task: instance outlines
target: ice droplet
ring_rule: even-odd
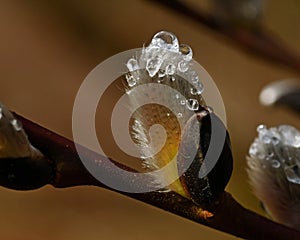
[[[161,31],[154,35],[154,36],[151,41],[151,44],[149,45],[157,46],[157,47],[166,49],[171,51],[178,52],[179,50],[179,45],[177,37],[173,34],[169,32],[165,31]]]
[[[300,147],[300,135],[299,131],[295,128],[291,126],[287,125],[282,125],[278,127],[278,129],[283,138],[282,140],[284,144],[292,146],[297,148]]]
[[[190,90],[190,93],[193,95],[199,95],[203,93],[204,89],[204,88],[203,84],[199,81],[196,83],[194,83],[194,88],[193,86]]]
[[[170,64],[166,66],[166,74],[169,75],[173,75],[174,74],[176,70],[176,66],[174,64]]]
[[[187,100],[187,108],[190,110],[195,111],[199,109],[199,102],[195,99],[191,99]]]
[[[137,83],[136,79],[130,74],[126,74],[126,79],[129,87],[132,87],[136,85]]]
[[[148,72],[150,77],[154,77],[155,75],[159,70],[162,64],[163,60],[161,56],[159,55],[155,56],[153,58],[147,59],[146,69]]]
[[[189,67],[189,63],[187,61],[183,60],[182,59],[179,63],[178,61],[178,69],[179,71],[184,73],[184,72],[188,71]]]
[[[291,165],[293,166],[289,166],[284,169],[288,180],[289,181],[296,184],[300,184],[300,171],[298,166],[296,165]]]
[[[193,83],[197,83],[199,81],[199,77],[197,73],[198,72],[192,71],[190,74],[190,78]]]
[[[272,160],[271,162],[271,166],[274,168],[278,168],[282,165],[281,164],[278,160]]]
[[[189,61],[193,58],[193,54],[192,50],[190,46],[186,44],[180,44],[179,49],[182,55],[184,60]]]
[[[14,119],[12,120],[10,121],[12,122],[10,122],[13,127],[16,131],[18,131],[22,130],[22,126],[20,122],[18,120]]]
[[[180,118],[182,117],[182,113],[177,113],[177,117]]]
[[[139,69],[139,66],[137,60],[133,58],[130,58],[127,62],[126,67],[127,65],[128,70],[131,72],[135,71]]]

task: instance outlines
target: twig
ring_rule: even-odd
[[[247,239],[287,239],[291,240],[300,238],[300,232],[271,221],[241,206],[229,193],[225,192],[220,200],[219,204],[211,210],[215,216],[205,219],[199,215],[200,208],[191,201],[174,192],[157,192],[143,193],[137,194],[120,192],[119,193],[152,205],[191,220],[239,237]],[[118,192],[104,185],[98,181],[86,170],[77,154],[74,142],[71,141],[47,129],[40,126],[25,118],[15,114],[17,118],[21,121],[26,132],[32,144],[42,152],[50,161],[52,165],[53,171],[49,184],[59,188],[82,185],[93,185],[112,190]],[[99,155],[87,149],[83,149],[87,158],[92,161],[100,157]],[[118,163],[118,166],[125,169],[130,169],[125,166]],[[108,167],[104,169],[109,172],[113,171]]]
[[[225,35],[236,43],[241,47],[251,52],[259,55],[270,60],[274,61],[293,68],[298,71],[300,71],[300,57],[291,50],[284,46],[284,44],[271,33],[261,27],[260,28],[250,29],[239,27],[222,22],[218,21],[213,16],[204,14],[198,9],[196,9],[184,3],[184,1],[174,0],[147,0],[161,5],[181,15],[191,19],[209,28]]]

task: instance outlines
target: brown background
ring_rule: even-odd
[[[212,76],[219,88],[225,102],[235,161],[234,172],[227,190],[233,194],[239,202],[253,210],[261,212],[258,202],[252,194],[247,182],[245,167],[245,157],[250,143],[254,137],[256,126],[262,122],[269,126],[283,123],[292,124],[300,128],[298,116],[282,108],[266,109],[259,105],[258,94],[265,84],[282,78],[297,77],[298,73],[280,65],[268,62],[251,54],[242,51],[224,37],[147,1],[128,0],[96,1],[89,0],[83,1],[32,1],[2,0],[0,7],[0,100],[17,112],[71,139],[71,117],[74,98],[81,83],[87,74],[100,62],[113,54],[148,43],[154,33],[163,29],[174,32],[181,41],[192,46],[196,59]],[[181,218],[119,195],[93,187],[79,187],[68,189],[56,189],[49,186],[35,191],[18,192],[0,188],[0,239],[74,239],[210,239],[234,239],[234,237],[200,226]],[[300,31],[298,26],[300,5],[297,0],[273,0],[267,2],[263,24],[277,34],[291,47],[300,52]]]

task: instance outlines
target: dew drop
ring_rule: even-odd
[[[279,168],[281,165],[279,161],[277,160],[272,160],[271,162],[271,166],[274,168]]]
[[[286,176],[288,181],[296,184],[300,184],[300,171],[298,166],[296,165],[291,165],[293,166],[289,166],[284,169]]]
[[[159,31],[161,32],[156,33],[152,39],[150,45],[157,46],[157,47],[166,49],[171,51],[178,52],[179,50],[179,45],[177,37],[173,34],[169,32],[165,31]]]
[[[136,79],[130,74],[126,74],[126,79],[129,87],[132,87],[136,85],[137,83]]]
[[[186,101],[185,100],[181,100],[180,103],[181,105],[185,105],[186,103]]]
[[[139,69],[139,66],[137,60],[133,58],[130,58],[127,63],[126,65],[129,71],[131,72],[135,71]]]
[[[171,82],[173,82],[177,79],[173,76],[170,77]]]
[[[173,75],[174,74],[176,70],[176,66],[172,64],[170,64],[166,66],[166,74],[169,75]]]
[[[195,99],[191,99],[187,100],[187,108],[190,110],[194,111],[198,110],[200,105],[199,106],[199,102]]]
[[[177,113],[177,117],[180,118],[182,117],[182,113]]]
[[[190,78],[193,83],[197,83],[199,81],[199,77],[197,73],[198,72],[192,71],[190,74]]]
[[[259,133],[265,130],[267,130],[266,126],[262,124],[258,126],[257,129],[258,134]]]
[[[160,69],[158,72],[158,77],[161,78],[165,77],[166,73],[164,70]]]
[[[179,47],[179,49],[182,55],[184,60],[189,61],[192,59],[193,55],[193,54],[192,50],[190,46],[185,44],[181,44]]]
[[[199,95],[203,93],[204,89],[204,88],[203,84],[199,81],[196,83],[194,83],[194,88],[193,86],[190,90],[190,93],[193,95]]]
[[[179,71],[184,73],[184,72],[188,71],[189,67],[189,63],[187,61],[183,60],[181,60],[178,64],[178,69]]]
[[[22,126],[20,122],[18,120],[14,119],[12,120],[10,121],[12,122],[10,122],[13,127],[16,131],[18,131],[22,130]]]
[[[148,59],[147,60],[146,69],[149,74],[150,77],[156,76],[155,75],[159,70],[162,64],[163,60],[161,56],[159,55],[152,58]]]

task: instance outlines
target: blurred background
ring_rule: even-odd
[[[176,34],[181,42],[192,45],[195,58],[210,74],[220,90],[226,107],[228,127],[231,137],[235,162],[233,174],[227,189],[243,206],[262,214],[258,200],[254,197],[248,184],[245,161],[249,146],[256,134],[256,126],[261,123],[271,126],[284,123],[293,125],[300,128],[299,116],[285,108],[265,108],[260,105],[258,97],[263,86],[276,80],[299,76],[299,71],[259,57],[251,52],[242,50],[237,44],[226,37],[191,20],[150,1],[126,0],[97,1],[93,0],[80,1],[74,0],[30,1],[2,0],[0,8],[0,98],[9,108],[30,119],[68,138],[72,138],[71,124],[73,103],[80,85],[86,76],[98,63],[119,52],[134,48],[141,47],[143,43],[148,43],[154,34],[160,30],[167,30]],[[56,239],[87,239],[92,240],[103,239],[236,239],[231,236],[199,225],[155,208],[111,192],[94,187],[76,187],[68,189],[55,189],[49,185],[38,190],[26,192],[21,192],[0,188],[0,239]],[[296,0],[274,0],[265,2],[261,7],[261,1],[255,1],[264,12],[258,14],[251,8],[243,10],[247,17],[243,26],[252,28],[259,24],[273,32],[290,48],[300,54],[300,29],[296,26],[300,21],[300,3]],[[228,21],[234,24],[244,21],[235,9],[231,14],[224,13],[222,3],[207,1],[188,0],[184,2],[211,14],[218,16],[220,21]],[[227,1],[230,5],[236,1]]]

